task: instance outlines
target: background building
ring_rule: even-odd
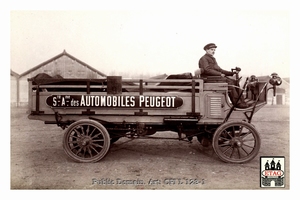
[[[10,73],[10,88],[11,88],[10,92],[11,102],[11,106],[17,106],[18,98],[19,98],[17,90],[18,91],[19,89],[18,88],[19,74],[18,74],[15,72],[11,70]]]
[[[11,106],[23,106],[28,104],[28,79],[33,77],[40,73],[45,73],[51,76],[59,75],[65,78],[102,78],[106,76],[106,75],[97,70],[64,51],[62,53],[46,61],[19,75],[11,70]]]
[[[64,50],[63,52],[52,58],[36,66],[25,72],[20,75],[15,72],[11,70],[10,74],[11,96],[11,106],[24,106],[28,104],[28,83],[27,79],[35,76],[40,73],[45,73],[51,76],[59,75],[65,78],[102,78],[106,76],[106,75],[97,70],[92,67],[69,54]],[[289,105],[290,99],[290,85],[289,78],[283,78],[282,83],[276,90],[276,95],[277,96],[273,97],[273,90],[269,90],[268,95],[268,104],[275,105],[275,104],[282,105]],[[270,78],[270,76],[258,76],[259,81],[268,81]],[[162,78],[166,77],[166,74],[165,74],[151,78]],[[244,84],[240,84],[241,86]]]
[[[271,105],[289,105],[290,101],[290,87],[289,78],[282,78],[282,83],[281,85],[276,87],[276,95],[274,98],[273,94],[273,90],[270,90],[269,89],[267,99],[268,97],[267,103]],[[270,78],[270,76],[261,76],[257,77],[259,81],[268,81]]]

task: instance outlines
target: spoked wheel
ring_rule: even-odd
[[[215,132],[213,138],[213,148],[215,152],[219,157],[222,160],[226,162],[237,163],[243,163],[251,160],[258,154],[260,147],[261,142],[260,137],[254,126],[246,122],[227,122],[221,125]]]
[[[69,127],[66,131],[64,135],[63,142],[63,147],[66,154],[72,159],[78,162],[96,162],[102,159],[107,153],[110,147],[110,137],[105,127],[96,121],[87,119],[83,119],[73,123]]]

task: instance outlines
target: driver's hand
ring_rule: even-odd
[[[221,77],[225,77],[226,75],[225,74],[221,74]]]

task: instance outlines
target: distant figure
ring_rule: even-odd
[[[223,77],[228,76],[232,76],[236,73],[224,70],[218,66],[218,64],[214,56],[217,47],[214,43],[210,43],[204,46],[204,50],[206,51],[206,54],[200,58],[199,63],[198,62],[199,68],[203,71],[202,73],[204,77],[213,76],[218,76]],[[240,93],[242,92],[241,89],[235,87],[239,84],[235,80],[228,77],[224,81],[228,82],[229,87],[228,85],[229,96],[233,104],[236,104],[238,108],[245,108],[249,107],[245,102],[243,96],[243,94],[241,97],[239,101],[237,101]]]
[[[247,91],[247,98],[248,96],[248,91],[251,91],[252,97],[251,95],[251,99],[256,100],[258,96],[259,92],[259,90],[257,82],[258,80],[255,75],[251,75],[249,82],[247,86],[246,93]]]

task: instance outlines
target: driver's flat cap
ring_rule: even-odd
[[[206,50],[212,48],[217,48],[217,47],[214,43],[210,43],[204,46],[204,50]]]

